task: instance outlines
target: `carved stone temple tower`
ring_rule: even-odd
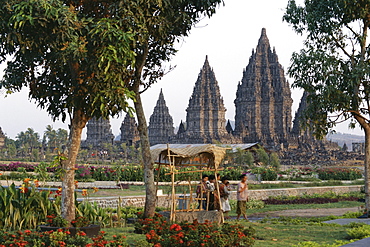
[[[104,143],[108,143],[113,144],[114,136],[111,129],[110,120],[101,118],[97,119],[94,116],[87,124],[87,136],[86,140],[83,144],[83,146],[88,147],[90,144],[94,147],[99,147]]]
[[[153,113],[150,117],[148,132],[149,137],[150,145],[170,143],[170,142],[174,135],[174,128],[173,119],[171,115],[169,114],[169,110],[166,104],[162,90],[161,90],[155,107]]]
[[[0,149],[4,147],[5,145],[5,139],[6,137],[3,132],[1,126],[0,128]]]
[[[120,128],[121,132],[121,137],[120,142],[122,143],[126,143],[126,145],[131,146],[138,146],[138,144],[140,140],[139,131],[138,133],[137,124],[135,118],[136,117],[131,116],[127,113],[122,123]]]
[[[292,135],[296,137],[303,136],[311,136],[310,132],[307,130],[302,130],[301,127],[301,122],[305,120],[304,119],[303,112],[306,110],[307,106],[307,99],[308,93],[305,91],[302,96],[298,109],[295,114],[295,116],[293,122],[293,127],[291,133]]]
[[[271,50],[268,38],[266,34],[266,30],[263,28],[261,34],[256,50],[252,52],[248,65],[243,72],[242,82],[239,83],[234,103],[236,108],[235,123],[235,129],[234,134],[242,137],[244,143],[259,142],[267,146],[288,145],[288,139],[291,127],[292,116],[291,118],[292,99],[288,81],[285,79],[283,67],[279,63],[275,49]]]
[[[186,120],[186,127],[185,131],[179,131],[176,137],[176,142],[183,143],[212,143],[216,140],[223,143],[233,143],[233,136],[226,131],[226,123],[225,116],[226,110],[215,75],[215,74],[209,64],[207,56],[204,64],[199,74],[193,90],[193,93],[188,104]]]

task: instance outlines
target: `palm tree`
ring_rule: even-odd
[[[44,134],[44,138],[46,139],[47,147],[48,147],[50,152],[52,152],[57,146],[57,134],[56,129],[55,131],[51,125],[47,125]]]

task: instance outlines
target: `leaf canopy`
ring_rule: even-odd
[[[298,34],[307,35],[303,49],[293,54],[288,73],[295,79],[293,86],[301,88],[308,92],[308,105],[305,115],[307,126],[312,127],[318,136],[323,136],[338,122],[351,119],[350,127],[354,127],[356,120],[363,127],[369,125],[370,101],[370,86],[369,82],[370,68],[370,47],[367,39],[370,20],[370,0],[305,0],[304,6],[298,6],[294,0],[289,0],[283,19],[290,24]]]
[[[12,91],[20,91],[23,86],[29,86],[29,97],[36,100],[39,106],[46,109],[54,119],[61,117],[64,122],[67,113],[72,113],[74,109],[78,109],[90,118],[94,116],[101,117],[107,117],[129,109],[127,99],[132,97],[132,93],[126,88],[128,68],[135,62],[135,54],[132,49],[134,34],[125,26],[120,18],[112,13],[101,15],[86,11],[83,5],[77,3],[81,1],[39,0],[18,1],[14,0],[0,0],[0,61],[8,61],[4,76],[0,85]],[[106,5],[112,8],[119,5],[117,1],[107,1]],[[87,2],[86,7],[91,7]]]

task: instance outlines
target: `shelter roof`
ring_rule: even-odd
[[[186,161],[192,158],[199,156],[204,156],[208,158],[208,165],[218,167],[224,156],[227,148],[218,146],[211,144],[169,144],[169,147],[171,155],[175,155],[175,164],[181,164]],[[151,147],[151,154],[154,160],[158,162],[166,160],[168,155],[167,144],[158,144]]]

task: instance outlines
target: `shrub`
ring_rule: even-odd
[[[264,181],[273,181],[277,180],[277,175],[278,175],[275,169],[271,167],[259,167],[252,169],[252,173],[256,174],[260,174],[261,176],[261,180]]]
[[[28,178],[20,188],[16,188],[14,184],[8,187],[0,187],[0,228],[8,230],[17,230],[27,228],[32,229],[45,220],[47,215],[55,213],[55,201],[49,200],[50,191],[39,191],[34,187],[29,185],[29,180]]]
[[[9,232],[0,231],[0,245],[5,247],[16,246],[34,247],[37,246],[48,246],[52,247],[63,246],[84,246],[88,247],[99,246],[105,246],[116,247],[120,246],[124,247],[128,247],[124,236],[113,236],[113,240],[107,241],[105,235],[103,231],[96,237],[91,239],[87,237],[84,232],[80,232],[74,236],[71,236],[68,230],[64,231],[60,229],[56,231],[40,232],[27,230],[23,231]],[[109,245],[105,244],[109,243]]]
[[[321,169],[317,169],[317,174],[318,172],[319,179],[326,180],[355,180],[361,178],[362,178],[362,171],[358,169],[352,168],[319,168]]]
[[[262,201],[266,204],[274,205],[295,204],[316,204],[333,203],[341,201],[358,201],[358,199],[364,197],[359,192],[345,193],[340,195],[332,192],[326,192],[328,193],[320,194],[311,194],[313,195],[306,194],[298,196],[284,196],[270,197],[267,199]]]
[[[148,242],[155,246],[167,247],[178,246],[180,247],[185,246],[218,246],[222,247],[231,246],[252,246],[254,242],[255,230],[251,227],[245,228],[241,225],[236,225],[224,224],[220,226],[208,222],[204,223],[192,222],[194,223],[171,223],[165,218],[162,215],[156,214],[153,218],[141,219],[135,224],[135,232],[145,234]]]
[[[370,237],[370,225],[361,225],[363,226],[353,228],[348,230],[347,233],[350,239],[361,239],[365,238]]]

